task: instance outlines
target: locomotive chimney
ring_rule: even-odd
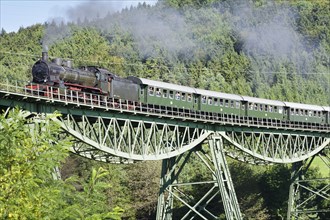
[[[48,59],[48,47],[47,46],[43,46],[42,57],[42,61],[47,61]]]
[[[48,52],[42,52],[42,61],[47,61],[48,59]]]

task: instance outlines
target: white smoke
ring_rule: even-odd
[[[264,6],[259,8],[254,8],[251,4],[243,3],[233,11],[234,18],[232,21],[233,27],[239,34],[243,52],[249,56],[253,60],[259,61],[263,59],[271,59],[273,63],[289,62],[296,66],[297,69],[301,72],[307,71],[312,66],[314,61],[313,52],[319,49],[314,45],[310,45],[302,34],[301,35],[297,29],[296,22],[298,15],[293,8],[285,4],[280,5],[276,5],[271,2]]]
[[[86,0],[88,1],[83,1],[76,6],[72,6],[67,9],[64,9],[65,15],[62,17],[60,17],[63,12],[63,8],[59,7],[52,9],[59,12],[59,17],[51,18],[48,20],[44,37],[42,41],[43,47],[47,46],[50,47],[56,42],[63,39],[68,37],[71,35],[71,31],[70,27],[65,24],[69,23],[73,23],[78,24],[89,25],[85,22],[90,22],[99,20],[116,12],[120,12],[122,10],[126,8],[133,7],[144,2],[149,5],[157,4],[157,0],[145,1],[130,1],[122,0],[114,1]]]
[[[279,63],[283,61],[293,63],[300,71],[306,71],[314,61],[312,54],[317,48],[312,46],[308,47],[304,38],[297,29],[295,24],[298,14],[292,8],[285,4],[275,4],[271,2],[260,7],[255,6],[244,1],[225,1],[209,8],[193,9],[187,9],[183,12],[169,7],[160,3],[155,8],[145,7],[139,7],[119,13],[124,7],[128,8],[132,5],[137,5],[139,1],[95,1],[89,0],[66,10],[67,18],[72,22],[99,28],[103,31],[110,33],[117,27],[131,34],[141,57],[152,57],[163,56],[162,52],[166,51],[166,55],[175,58],[182,57],[186,59],[191,59],[196,51],[207,46],[212,49],[206,52],[211,57],[221,49],[221,42],[211,45],[200,36],[196,37],[196,32],[192,31],[203,22],[204,30],[222,29],[221,25],[217,24],[215,20],[210,19],[212,14],[220,13],[226,20],[233,32],[237,33],[241,45],[237,52],[244,53],[259,64],[264,58]],[[68,26],[57,27],[50,25],[47,29],[44,41],[50,46],[54,41],[65,38],[71,34]],[[155,4],[157,1],[147,1],[147,4]]]

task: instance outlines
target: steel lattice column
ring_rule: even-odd
[[[163,160],[162,173],[160,183],[160,190],[157,211],[157,220],[168,220],[172,219],[174,209],[173,204],[175,200],[184,205],[188,211],[183,216],[181,219],[194,219],[198,217],[200,219],[218,219],[219,213],[215,214],[210,210],[207,207],[210,203],[216,201],[221,197],[227,219],[242,219],[241,213],[239,207],[230,174],[224,152],[222,138],[217,136],[209,139],[205,149],[201,146],[197,147],[195,151],[190,151],[178,156],[174,158]],[[179,182],[179,178],[186,165],[191,162],[193,153],[195,153],[195,163],[197,158],[201,164],[205,166],[210,173],[210,179],[197,182]],[[191,195],[185,193],[185,189],[194,186],[202,186],[200,185],[207,186],[207,192],[200,198],[191,198]]]
[[[179,155],[179,156],[163,160],[162,163],[162,168],[160,182],[160,190],[158,199],[157,216],[157,220],[163,220],[172,219],[173,211],[173,184],[177,183],[177,178],[182,170],[182,168],[187,161],[188,158],[190,157],[191,151],[188,152],[189,156],[183,157],[184,154]],[[183,165],[177,172],[178,165],[181,160],[184,160]]]
[[[288,206],[287,219],[289,220],[296,219],[300,219],[304,216],[308,218],[313,218],[318,217],[321,219],[330,219],[330,207],[325,204],[330,204],[330,161],[328,149],[326,149],[318,155],[327,167],[329,171],[328,176],[324,178],[310,179],[305,179],[304,175],[310,167],[311,164],[316,156],[309,160],[307,165],[304,167],[303,161],[292,165],[292,174],[291,178],[292,182],[290,186]]]
[[[229,169],[225,156],[223,145],[223,141],[221,137],[213,137],[209,142],[213,159],[216,175],[214,176],[217,182],[225,209],[226,219],[242,219],[242,217],[239,206],[234,188]]]

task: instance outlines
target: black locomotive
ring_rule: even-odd
[[[89,93],[106,95],[112,98],[129,100],[134,101],[138,101],[138,86],[128,79],[124,79],[119,77],[105,69],[94,66],[84,66],[77,68],[73,68],[73,63],[69,60],[64,61],[60,58],[56,58],[51,61],[49,61],[47,52],[42,52],[42,58],[33,65],[32,69],[33,83],[36,83],[40,89],[40,85],[49,86],[56,88],[65,88],[69,90],[79,91]]]

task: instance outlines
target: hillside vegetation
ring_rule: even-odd
[[[329,106],[330,100],[330,5],[327,0],[302,0],[280,1],[252,0],[248,1],[232,0],[167,0],[152,7],[144,4],[92,20],[81,19],[67,23],[52,23],[37,24],[27,28],[22,28],[16,33],[7,33],[3,29],[0,34],[0,82],[13,79],[25,82],[31,80],[31,67],[40,57],[43,49],[48,48],[50,57],[59,57],[72,60],[75,66],[86,65],[95,65],[103,67],[120,76],[125,77],[130,75],[216,91],[280,100]],[[128,165],[102,164],[75,156],[67,156],[67,152],[49,152],[49,156],[56,158],[51,164],[35,163],[43,169],[28,168],[26,175],[21,175],[17,170],[14,177],[29,184],[25,191],[15,188],[10,188],[13,183],[6,172],[9,168],[21,169],[11,166],[4,153],[0,155],[0,187],[0,206],[0,218],[29,219],[59,219],[64,216],[69,219],[154,219],[156,207],[161,162],[146,162]],[[235,186],[242,211],[247,219],[279,219],[286,215],[290,173],[290,166],[257,167],[230,161]],[[12,140],[1,142],[1,151],[5,149],[8,154],[20,163],[27,160],[19,156],[23,152],[18,148],[27,142],[2,146]],[[204,177],[202,171],[197,164],[191,164],[185,176],[187,181]],[[55,181],[48,179],[49,167],[61,162],[62,180]],[[14,135],[30,141],[29,133],[24,130],[20,132],[11,130],[6,133],[0,132],[0,141],[7,135]],[[217,208],[219,215],[223,212],[220,201],[212,205]],[[10,196],[10,204],[6,202],[9,196],[3,193],[9,189],[14,190]],[[24,120],[17,115],[17,123],[16,127],[22,126]],[[198,195],[203,192],[192,188],[191,195]],[[1,124],[12,123],[1,116]],[[177,213],[176,219],[180,216],[180,208],[177,203]],[[51,129],[53,135],[58,135],[58,129]],[[313,172],[307,175],[318,176],[319,172]],[[323,208],[330,204],[315,204]],[[42,201],[48,200],[50,205],[45,205]],[[22,155],[29,158],[36,155]],[[43,143],[32,143],[37,146]],[[30,209],[36,203],[37,207]],[[328,216],[318,216],[322,219]],[[32,192],[38,193],[33,197]],[[21,204],[25,204],[20,211]]]

